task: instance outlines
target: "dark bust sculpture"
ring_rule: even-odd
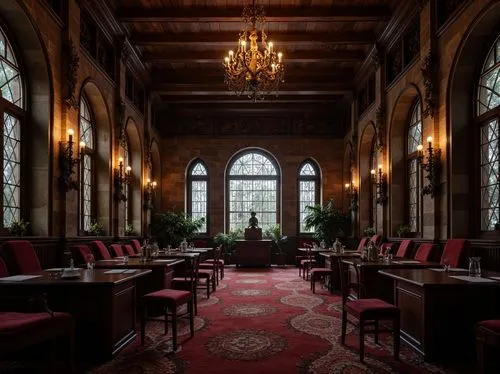
[[[256,213],[252,211],[251,214],[251,216],[249,220],[249,227],[252,228],[257,228],[258,226],[258,219],[256,217]]]

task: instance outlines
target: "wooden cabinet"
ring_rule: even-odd
[[[233,254],[233,262],[238,266],[271,266],[271,247],[272,241],[264,239],[265,240],[237,240],[235,250]]]

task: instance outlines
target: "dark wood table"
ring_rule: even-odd
[[[439,263],[413,260],[409,259],[397,258],[390,262],[386,262],[381,257],[377,262],[363,261],[359,258],[351,257],[349,258],[342,258],[341,261],[357,268],[359,272],[359,279],[362,297],[367,298],[379,298],[392,303],[394,299],[393,281],[385,277],[380,276],[379,270],[394,269],[407,269],[438,268],[443,267]],[[355,274],[354,269],[351,269],[351,281],[355,282]]]
[[[342,259],[354,258],[358,258],[360,256],[360,252],[356,251],[345,251],[341,253],[339,252],[327,251],[329,252],[320,252],[319,255],[321,259],[319,263],[322,263],[324,267],[332,270],[333,275],[332,279],[326,281],[329,282],[333,282],[332,289],[340,289],[339,264]]]
[[[461,360],[473,359],[475,355],[475,336],[474,329],[475,323],[483,319],[500,318],[500,282],[496,281],[487,283],[466,281],[453,278],[453,276],[467,276],[468,272],[445,272],[428,269],[387,269],[379,271],[381,275],[394,282],[394,304],[401,309],[401,338],[427,360],[432,361]],[[487,273],[488,276],[499,276],[499,274]]]
[[[88,270],[80,269],[80,279],[62,279],[47,271],[29,274],[38,277],[21,281],[0,281],[0,294],[7,296],[21,297],[25,295],[29,296],[35,294],[46,293],[49,308],[55,311],[68,312],[75,318],[75,353],[79,357],[102,359],[109,359],[128,344],[134,340],[137,334],[136,327],[136,280],[151,273],[151,269],[139,269],[131,270],[127,273],[112,274],[106,273],[110,269],[100,269]]]

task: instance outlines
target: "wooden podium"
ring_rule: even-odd
[[[236,240],[236,247],[233,255],[232,262],[236,264],[236,266],[253,266],[257,267],[264,266],[271,266],[271,254],[272,240],[265,239],[263,240]]]
[[[245,228],[245,231],[244,236],[245,240],[262,240],[262,229],[257,227],[254,228],[250,227],[251,228]]]

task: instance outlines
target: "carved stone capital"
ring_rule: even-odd
[[[62,56],[63,90],[63,100],[68,108],[78,108],[79,103],[75,96],[75,92],[77,83],[79,64],[79,56],[72,39],[68,38],[63,42],[62,51]]]
[[[437,64],[435,56],[430,52],[424,57],[421,67],[421,70],[425,92],[423,113],[422,113],[424,117],[433,117],[436,107],[436,86],[435,82],[437,69]]]

